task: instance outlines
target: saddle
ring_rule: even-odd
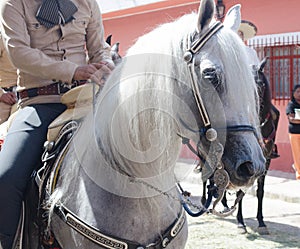
[[[82,85],[74,88],[63,94],[61,98],[61,102],[67,106],[67,109],[50,124],[48,128],[47,141],[51,142],[55,140],[58,136],[61,129],[65,124],[72,120],[80,120],[85,117],[88,112],[92,110],[92,104],[94,93],[98,92],[99,86],[94,84],[88,83],[89,84]]]

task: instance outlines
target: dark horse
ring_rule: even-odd
[[[280,114],[276,107],[271,103],[271,92],[269,83],[264,73],[263,74],[263,69],[267,61],[267,58],[265,58],[258,67],[256,71],[254,68],[255,76],[255,80],[258,86],[260,99],[260,114],[261,130],[263,138],[264,149],[264,153],[266,160],[266,173],[261,176],[257,179],[257,189],[256,194],[258,201],[257,215],[256,217],[258,221],[258,228],[257,230],[259,234],[264,235],[269,234],[269,232],[263,218],[263,205],[264,189],[265,177],[268,170],[270,166],[271,159],[278,157],[277,152],[277,147],[275,143],[275,138]],[[242,210],[242,199],[238,206],[238,211],[237,215],[238,227],[243,234],[247,232],[243,217]],[[226,199],[226,195],[222,202],[224,206],[228,208]]]
[[[262,213],[263,205],[264,189],[265,177],[271,163],[271,159],[279,157],[277,153],[277,147],[275,143],[275,139],[280,113],[275,106],[271,103],[271,91],[269,83],[263,71],[266,64],[268,58],[266,56],[259,66],[253,66],[253,71],[256,83],[258,87],[260,102],[259,115],[260,117],[261,131],[263,139],[264,155],[266,159],[266,165],[265,163],[266,170],[265,174],[264,174],[257,179],[257,189],[256,194],[258,201],[257,217],[258,223],[258,233],[262,235],[270,234],[263,219],[263,211]],[[246,226],[244,222],[242,210],[242,198],[238,204],[238,210],[237,214],[238,228],[241,233],[247,233]],[[225,194],[221,201],[224,207],[224,212],[230,209],[227,202],[226,194]],[[202,203],[205,203],[206,199],[206,181],[203,184],[203,192]]]
[[[111,39],[112,41],[112,35],[109,35],[106,39],[106,43],[108,43],[111,47],[111,55],[113,62],[114,60],[115,65],[117,65],[121,63],[122,59],[121,55],[119,53],[119,47],[120,43],[118,42],[117,42],[112,45]]]

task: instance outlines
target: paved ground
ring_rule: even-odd
[[[243,200],[243,213],[248,233],[244,234],[239,234],[235,217],[236,211],[231,216],[224,218],[219,218],[209,214],[196,218],[188,217],[189,229],[189,237],[186,249],[198,249],[202,248],[211,249],[248,249],[252,248],[263,249],[275,249],[279,248],[288,249],[293,249],[300,248],[300,181],[293,180],[294,174],[287,175],[281,172],[269,172],[266,178],[265,191],[265,196],[263,206],[264,219],[270,233],[269,235],[260,235],[257,231],[258,225],[256,220],[257,200],[255,196],[256,185],[249,189]],[[178,163],[177,172],[186,172],[181,180],[181,184],[186,190],[191,192],[197,199],[201,194],[201,182],[200,175],[194,174],[192,170],[194,166],[189,163]],[[230,202],[234,201],[234,197],[229,196]]]

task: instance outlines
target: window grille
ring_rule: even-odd
[[[286,34],[272,35],[256,37],[248,41],[248,45],[256,50],[260,60],[267,56],[269,57],[268,63],[266,65],[264,71],[266,76],[269,81],[271,87],[272,93],[272,99],[277,100],[283,100],[290,99],[290,95],[293,88],[295,84],[300,84],[300,33],[290,33]]]

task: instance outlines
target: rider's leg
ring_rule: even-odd
[[[6,245],[2,249],[10,249],[12,245],[17,227],[20,215],[21,206],[27,184],[34,169],[40,164],[40,160],[43,149],[43,144],[46,139],[48,125],[60,114],[65,110],[65,106],[61,104],[40,104],[26,107],[20,110],[17,114],[8,133],[0,154],[0,226],[1,242]]]

